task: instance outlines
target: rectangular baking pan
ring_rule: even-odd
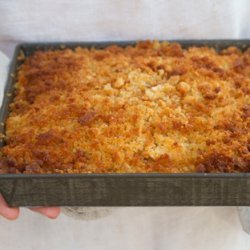
[[[198,173],[182,174],[153,174],[149,173],[141,174],[112,174],[0,174],[0,191],[10,206],[118,206],[228,206],[250,206],[250,173],[228,174],[223,173],[213,174]],[[21,62],[17,60],[18,55],[22,52],[26,57],[37,50],[61,49],[65,47],[70,48],[74,48],[78,46],[87,47],[103,48],[112,44],[117,44],[122,46],[131,45],[135,45],[134,41],[128,42],[83,42],[51,43],[24,43],[17,46],[13,57],[5,90],[4,98],[0,113],[0,122],[3,124],[8,116],[8,107],[13,97],[13,86],[16,80],[16,71]],[[192,46],[207,46],[214,47],[217,51],[230,46],[235,46],[243,50],[250,47],[250,40],[174,40],[181,43],[184,48]],[[5,129],[4,126],[0,126],[0,132],[4,133]],[[4,142],[0,142],[0,146],[4,146]]]

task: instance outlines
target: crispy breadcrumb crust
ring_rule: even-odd
[[[243,52],[233,46],[217,53],[213,48],[203,47],[191,47],[184,50],[178,43],[161,42],[138,42],[135,47],[129,46],[124,48],[114,45],[101,50],[81,48],[50,51],[38,51],[24,60],[18,72],[18,80],[16,86],[16,93],[6,125],[6,145],[1,150],[2,154],[0,168],[2,173],[146,173],[154,172],[167,173],[202,172],[249,172],[250,168],[250,49]]]

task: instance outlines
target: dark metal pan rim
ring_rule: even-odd
[[[132,178],[226,178],[224,179],[231,178],[250,178],[250,173],[171,173],[117,173],[109,173],[105,174],[93,173],[81,173],[79,174],[2,174],[0,175],[0,179],[9,179],[7,178],[17,179],[22,178],[20,179],[41,178],[49,178],[47,179],[54,178],[111,178],[109,177],[116,178],[127,178],[125,177]]]
[[[118,40],[92,41],[79,41],[75,40],[69,41],[45,41],[25,42],[25,41],[18,44],[17,46],[27,46],[31,45],[33,46],[37,46],[42,45],[40,46],[56,45],[54,46],[63,45],[86,45],[84,44],[102,45],[102,43],[105,47],[108,43],[109,45],[116,44],[122,44],[126,45],[135,44],[138,42],[149,41],[170,42],[178,42],[184,44],[188,43],[188,44],[192,43],[194,47],[198,45],[196,44],[207,44],[206,46],[208,46],[213,47],[212,43],[223,44],[228,45],[226,44],[231,43],[231,46],[235,46],[232,44],[238,44],[236,43],[244,44],[244,42],[249,42],[250,40],[249,38],[239,39],[229,39],[223,38],[221,39],[165,39],[167,40],[161,39],[149,39],[127,40]]]
[[[128,46],[132,46],[141,41],[149,41],[170,42],[176,42],[181,44],[183,48],[195,46],[206,46],[211,47],[217,50],[220,50],[227,47],[232,46],[237,46],[244,50],[249,46],[250,40],[249,38],[243,39],[228,39],[224,38],[222,39],[175,39],[163,40],[153,39],[131,40],[120,40],[98,41],[56,41],[52,42],[48,41],[32,42],[23,42],[18,44],[16,48],[16,52],[17,51],[24,48],[24,52],[26,47],[33,48],[33,50],[39,50],[58,49],[71,48],[82,47],[89,48],[96,47],[101,49],[110,45]]]

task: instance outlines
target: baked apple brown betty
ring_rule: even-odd
[[[6,144],[1,150],[1,173],[150,173],[225,172],[250,172],[250,48],[242,52],[233,46],[217,53],[212,47],[191,47],[184,50],[179,43],[157,42],[148,41],[125,47],[111,46],[104,49],[91,49],[81,48],[50,51],[38,51],[26,58],[18,71],[18,78],[15,97],[10,107],[11,111],[6,123]]]

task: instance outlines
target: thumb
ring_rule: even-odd
[[[12,220],[16,220],[19,215],[19,208],[10,208],[5,201],[2,195],[0,193],[0,215],[1,215],[7,219]]]

